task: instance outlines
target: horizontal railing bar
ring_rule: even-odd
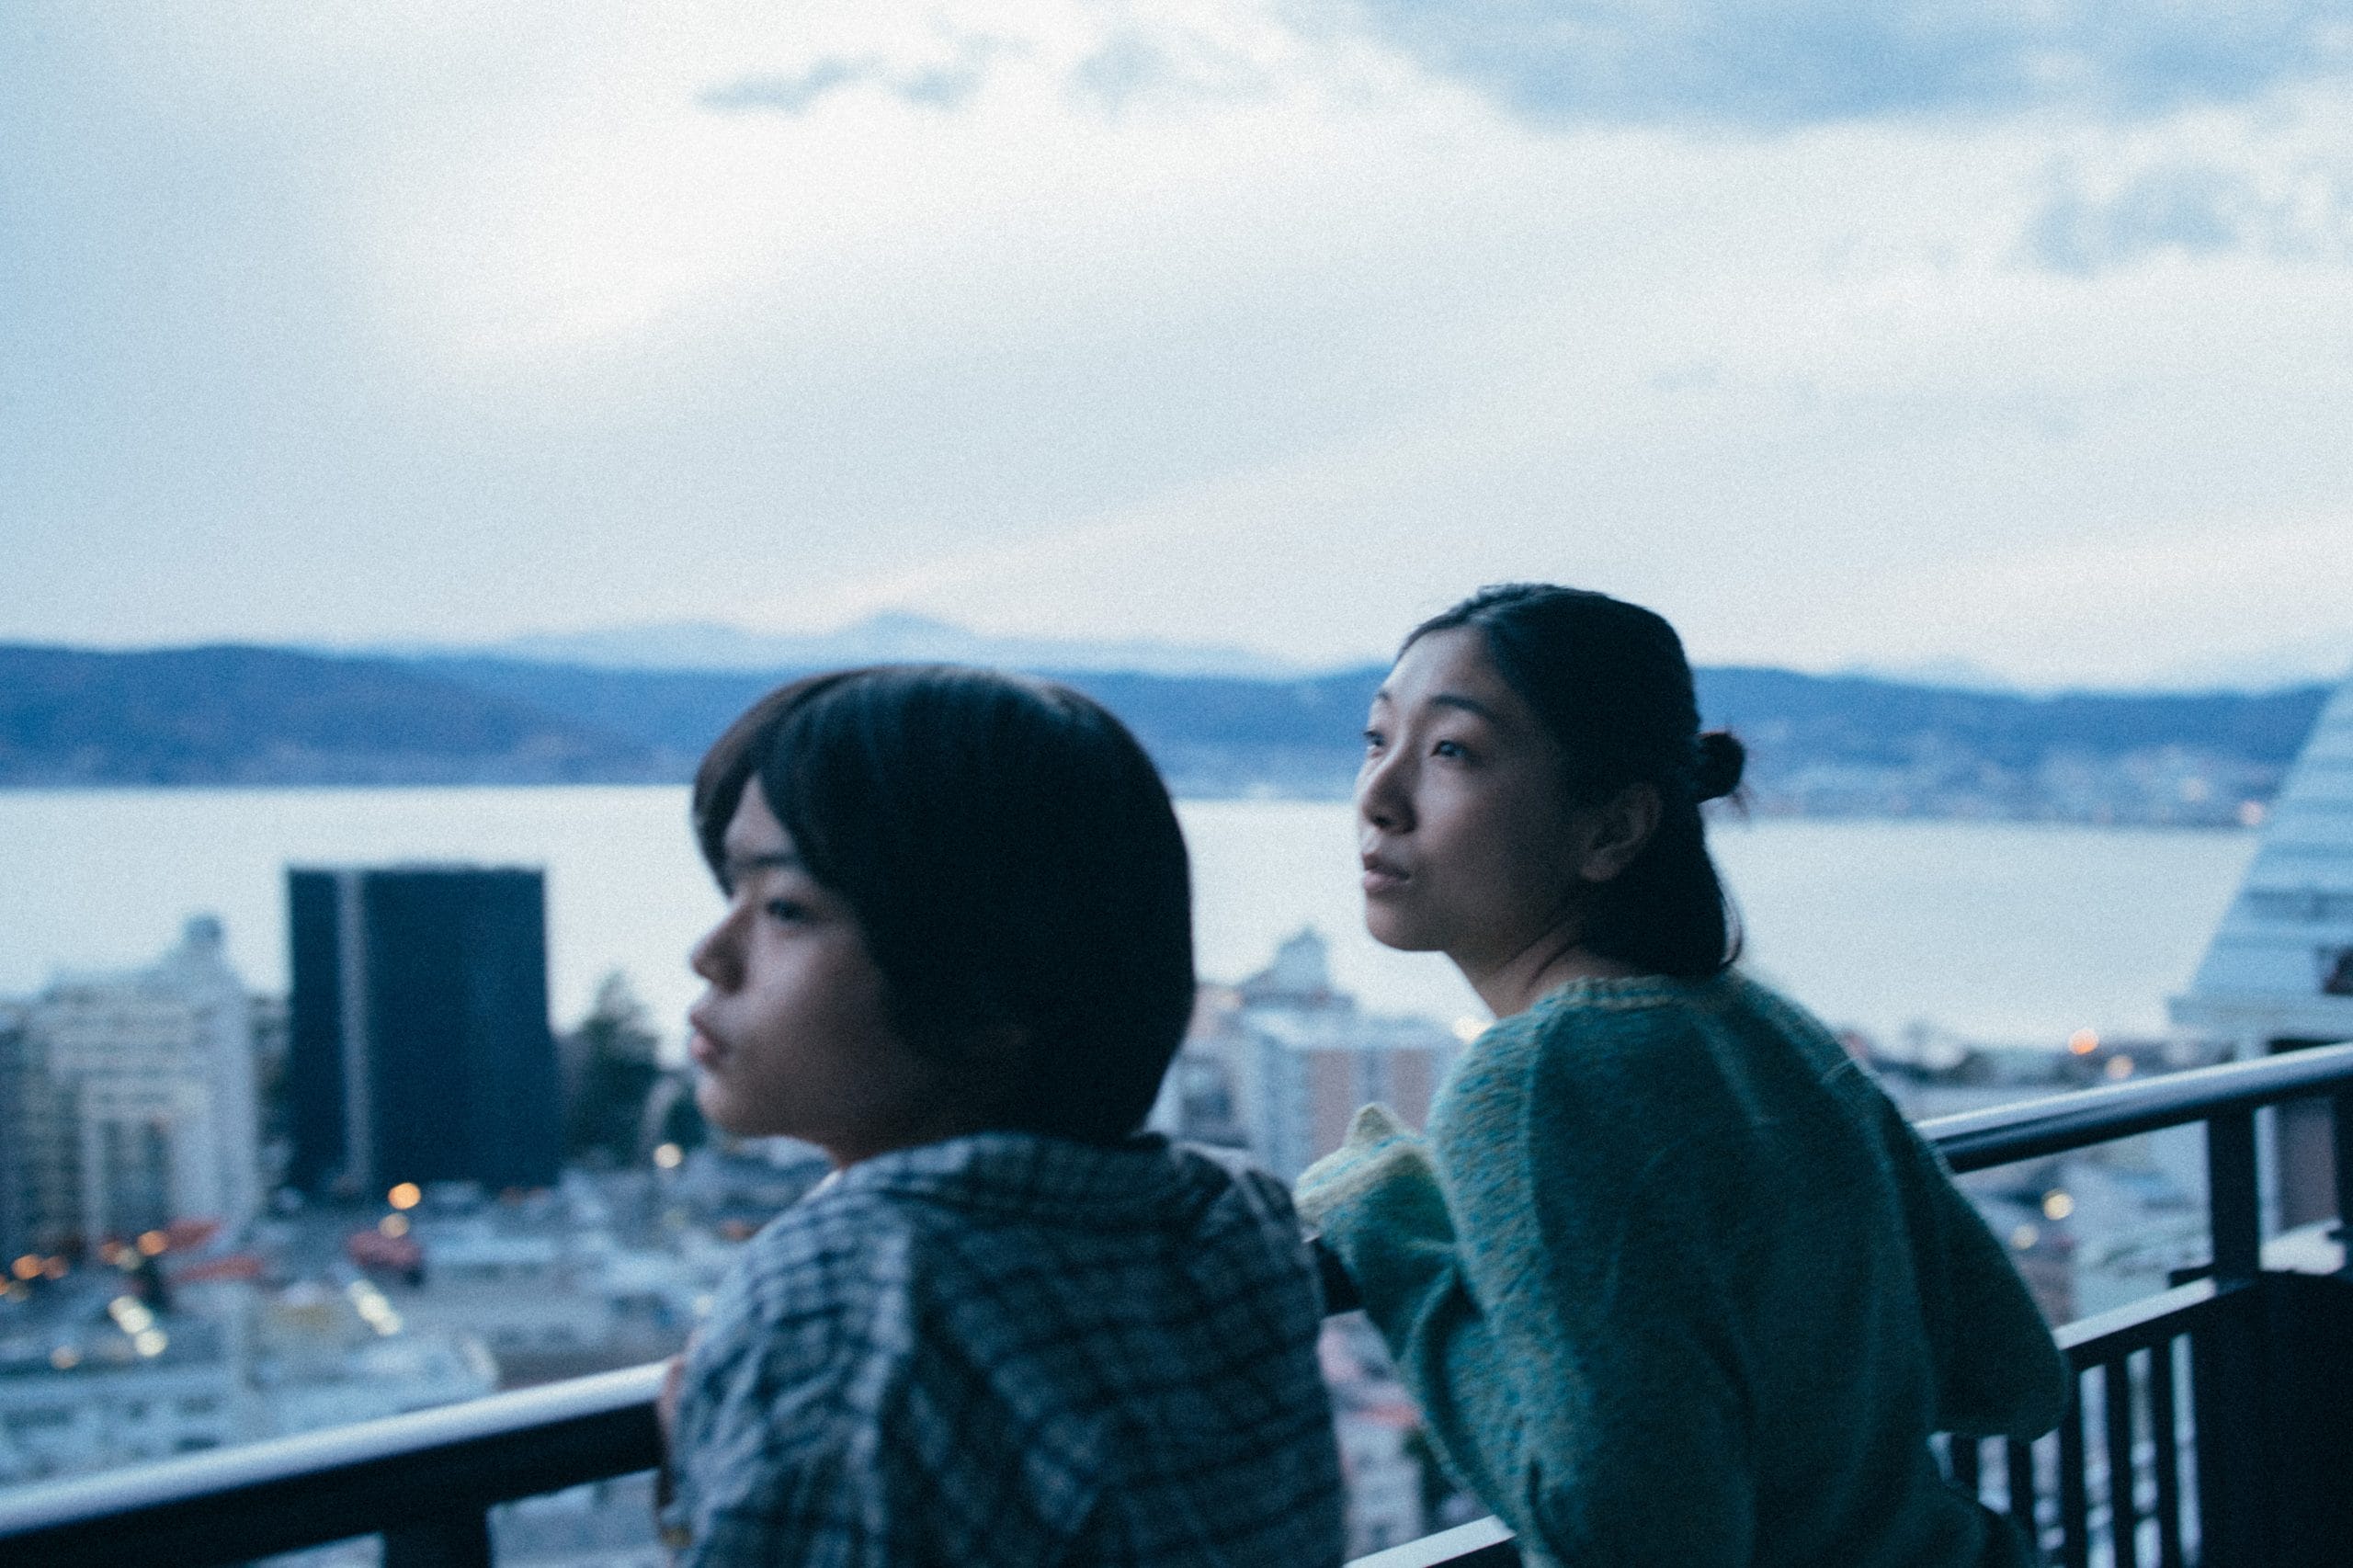
[[[2054,1328],[2053,1337],[2078,1373],[2190,1332],[2239,1297],[2253,1298],[2253,1286],[2245,1282],[2222,1287],[2211,1278],[2202,1278]]]
[[[39,1549],[44,1563],[115,1561],[129,1540],[159,1561],[224,1562],[393,1528],[455,1507],[494,1504],[653,1468],[661,1457],[652,1405],[664,1370],[658,1363],[367,1423],[285,1437],[106,1473],[0,1492],[0,1546]],[[2288,1099],[2353,1091],[2353,1043],[2202,1069],[1924,1122],[1919,1129],[1957,1171],[1979,1170]],[[2185,1333],[2237,1292],[2202,1279],[2056,1331],[2078,1368]],[[1397,1568],[1454,1561],[1480,1562],[1508,1532],[1446,1550],[1453,1530],[1393,1551],[1430,1546],[1440,1555],[1363,1559],[1367,1568]],[[1355,1305],[1344,1273],[1327,1253],[1318,1256],[1331,1312]],[[1491,1519],[1461,1528],[1504,1531]]]
[[[2310,1049],[2249,1062],[2233,1062],[1925,1121],[1918,1128],[1957,1172],[1977,1170],[2059,1153],[2159,1129],[2202,1120],[2216,1114],[2353,1088],[2353,1043]]]
[[[237,1561],[391,1528],[463,1507],[491,1505],[655,1467],[661,1452],[653,1405],[665,1369],[659,1362],[427,1410],[0,1494],[0,1542],[53,1568],[79,1562],[119,1562],[125,1539],[135,1539],[148,1560],[192,1564]]]
[[[1506,1568],[1520,1562],[1512,1532],[1497,1518],[1487,1517],[1354,1560],[1347,1568]]]

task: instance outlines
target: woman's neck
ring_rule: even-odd
[[[1498,1020],[1526,1010],[1547,994],[1576,980],[1630,978],[1641,972],[1633,966],[1595,952],[1583,944],[1576,931],[1554,929],[1501,958],[1483,961],[1450,954],[1453,962]]]

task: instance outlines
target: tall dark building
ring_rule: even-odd
[[[287,1091],[293,1144],[290,1180],[304,1191],[372,1197],[403,1181],[472,1180],[492,1189],[551,1185],[557,1178],[563,1141],[557,1057],[548,1018],[543,875],[536,869],[496,868],[289,869],[291,988]]]
[[[37,1108],[29,1102],[34,1088],[28,1061],[29,1043],[22,1009],[0,1000],[0,1269],[31,1248],[34,1243],[34,1218],[37,1209],[34,1164],[28,1147],[27,1128]]]

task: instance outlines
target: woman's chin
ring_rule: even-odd
[[[1368,901],[1363,914],[1366,931],[1379,944],[1395,950],[1416,952],[1441,950],[1442,945],[1434,933],[1424,930],[1419,924],[1404,916],[1403,913],[1378,902]]]

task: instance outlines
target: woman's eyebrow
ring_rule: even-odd
[[[1458,694],[1442,692],[1432,696],[1428,700],[1430,706],[1453,708],[1467,711],[1491,722],[1500,722],[1494,710],[1472,698]]]

